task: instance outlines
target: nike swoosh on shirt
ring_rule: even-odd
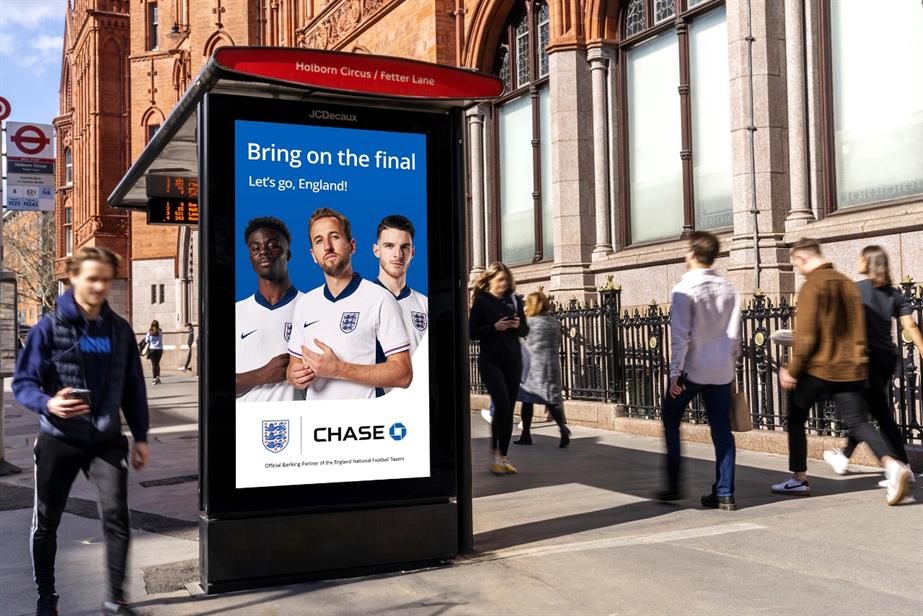
[[[241,333],[241,338],[242,340],[259,330],[252,330],[251,332],[245,333]]]
[[[320,321],[316,320],[312,322],[306,322],[303,327],[306,328]]]

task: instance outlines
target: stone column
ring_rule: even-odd
[[[589,268],[597,238],[594,220],[595,203],[594,198],[593,121],[592,90],[586,52],[582,50],[565,48],[549,54],[550,72],[550,104],[551,120],[552,188],[554,208],[554,265],[551,273],[550,290],[562,302],[574,297],[581,299],[595,292],[594,276]]]
[[[483,272],[485,267],[484,204],[484,172],[483,149],[484,106],[478,105],[467,110],[466,114],[469,127],[470,180],[471,208],[472,267],[470,275],[472,279]]]
[[[760,289],[770,295],[791,293],[794,289],[794,280],[787,249],[783,241],[790,200],[789,177],[786,152],[788,145],[788,101],[786,87],[784,2],[774,1],[726,0],[727,30],[729,49],[729,72],[731,103],[733,235],[726,270],[732,282],[744,296],[755,291],[758,268]],[[752,19],[752,70],[753,116],[751,121],[749,38],[748,17]],[[754,245],[754,223],[758,225],[758,252]]]
[[[609,58],[601,48],[592,48],[587,53],[587,59],[590,65],[592,90],[593,140],[595,190],[594,194],[595,208],[596,245],[592,253],[592,260],[601,259],[612,253],[612,245],[610,233],[608,166],[608,123],[607,78],[609,63]]]
[[[814,219],[808,195],[807,138],[807,115],[805,83],[804,4],[803,0],[785,0],[785,34],[786,84],[788,95],[788,135],[789,157],[790,207],[786,222],[786,230],[803,226]]]

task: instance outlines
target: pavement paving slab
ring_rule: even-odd
[[[736,480],[739,511],[729,512],[702,509],[697,500],[713,482],[714,464],[711,447],[684,443],[685,500],[667,506],[650,499],[660,485],[664,456],[660,439],[575,427],[571,448],[558,449],[555,426],[540,422],[533,432],[534,446],[512,447],[511,458],[521,473],[497,478],[487,471],[489,426],[476,414],[471,415],[476,553],[430,568],[203,597],[191,595],[184,585],[197,577],[196,380],[174,373],[152,391],[152,467],[131,476],[130,499],[133,532],[130,591],[141,613],[156,615],[406,614],[423,616],[492,614],[687,615],[826,615],[836,613],[920,615],[923,611],[923,509],[914,498],[895,508],[885,505],[880,469],[854,466],[850,475],[837,477],[823,462],[809,461],[813,497],[795,498],[773,495],[768,488],[788,475],[786,457],[739,450]],[[28,470],[23,476],[0,479],[0,616],[29,614],[34,604],[27,538],[31,515],[31,443],[35,430],[35,418],[21,409],[8,409],[7,458]],[[93,486],[78,481],[60,531],[58,574],[63,614],[93,614],[102,598],[104,573],[100,526],[95,516]]]

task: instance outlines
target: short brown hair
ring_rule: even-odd
[[[315,210],[310,219],[308,225],[309,242],[311,240],[310,236],[312,227],[315,222],[320,219],[329,217],[338,220],[341,230],[347,241],[352,241],[351,226],[350,222],[342,213],[329,208],[322,207]]]
[[[530,317],[546,314],[550,309],[551,305],[550,298],[541,291],[536,291],[528,294],[525,299],[524,314]]]
[[[113,276],[117,276],[121,258],[117,254],[106,248],[98,246],[86,246],[80,248],[75,252],[67,257],[66,262],[66,270],[69,275],[75,276],[80,273],[83,263],[87,261],[97,261],[109,264],[113,270]]]
[[[822,252],[820,242],[817,240],[809,238],[801,238],[793,244],[790,250],[790,254],[793,255],[798,252],[803,252],[818,256],[822,256]]]
[[[706,266],[711,266],[717,258],[719,252],[720,246],[718,238],[714,235],[705,231],[693,231],[690,236],[690,249],[699,263]]]

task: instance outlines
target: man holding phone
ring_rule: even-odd
[[[123,595],[130,532],[127,487],[129,452],[128,439],[123,435],[119,410],[124,414],[134,440],[129,459],[134,469],[142,469],[149,461],[147,434],[149,422],[147,399],[140,358],[131,325],[108,307],[107,298],[120,261],[117,255],[102,247],[83,247],[68,257],[66,265],[71,289],[57,299],[55,310],[47,315],[30,332],[16,367],[12,388],[18,402],[40,416],[40,432],[34,447],[36,492],[31,533],[31,551],[38,594],[37,615],[57,615],[54,569],[57,531],[73,482],[80,470],[95,484],[99,497],[109,576],[108,596],[103,605],[103,613],[134,614]]]

